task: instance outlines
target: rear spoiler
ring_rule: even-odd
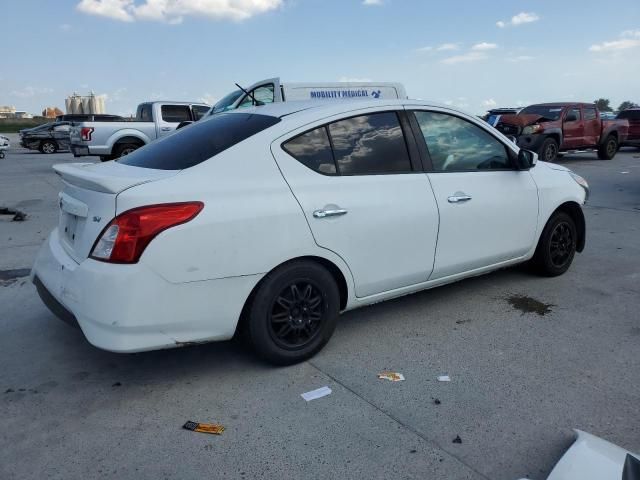
[[[98,164],[85,162],[81,163],[57,164],[53,166],[55,173],[61,177],[64,182],[86,189],[103,193],[117,194],[129,188],[146,183],[176,175],[180,171],[174,170],[157,170],[125,165],[114,161]]]

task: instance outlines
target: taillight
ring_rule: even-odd
[[[153,239],[161,232],[172,227],[188,222],[197,216],[204,206],[203,202],[186,202],[154,205],[135,208],[119,215],[110,222],[99,237],[93,247],[90,257],[96,260],[112,263],[137,263],[144,250]]]
[[[90,127],[82,127],[80,132],[81,138],[84,141],[90,141],[94,128]]]

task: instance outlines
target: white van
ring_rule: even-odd
[[[250,86],[238,88],[224,97],[214,105],[208,115],[234,109],[259,105],[278,102],[308,100],[334,100],[362,98],[367,99],[406,99],[407,95],[402,84],[398,83],[378,82],[323,82],[301,83],[282,83],[280,78],[271,78],[256,83]]]

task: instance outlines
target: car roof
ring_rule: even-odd
[[[356,99],[354,100],[337,100],[333,101],[313,100],[277,102],[259,106],[233,110],[225,113],[237,114],[242,113],[253,113],[272,116],[281,118],[304,112],[313,114],[319,116],[328,116],[354,110],[381,107],[401,107],[409,105],[444,108],[451,111],[457,111],[461,113],[468,114],[467,113],[443,104],[437,102],[407,99],[388,99],[383,100],[377,99]]]
[[[591,103],[583,102],[552,102],[548,103],[540,103],[529,105],[530,106],[541,106],[556,107],[577,106],[575,105],[584,106],[588,106],[595,107],[595,104]]]

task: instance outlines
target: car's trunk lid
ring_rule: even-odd
[[[78,263],[87,258],[97,238],[106,226],[115,216],[117,195],[123,191],[134,186],[166,178],[178,174],[177,170],[158,170],[134,167],[114,162],[99,164],[79,163],[54,165],[54,170],[63,179],[64,187],[58,198],[60,212],[58,229],[61,244],[67,253]]]

